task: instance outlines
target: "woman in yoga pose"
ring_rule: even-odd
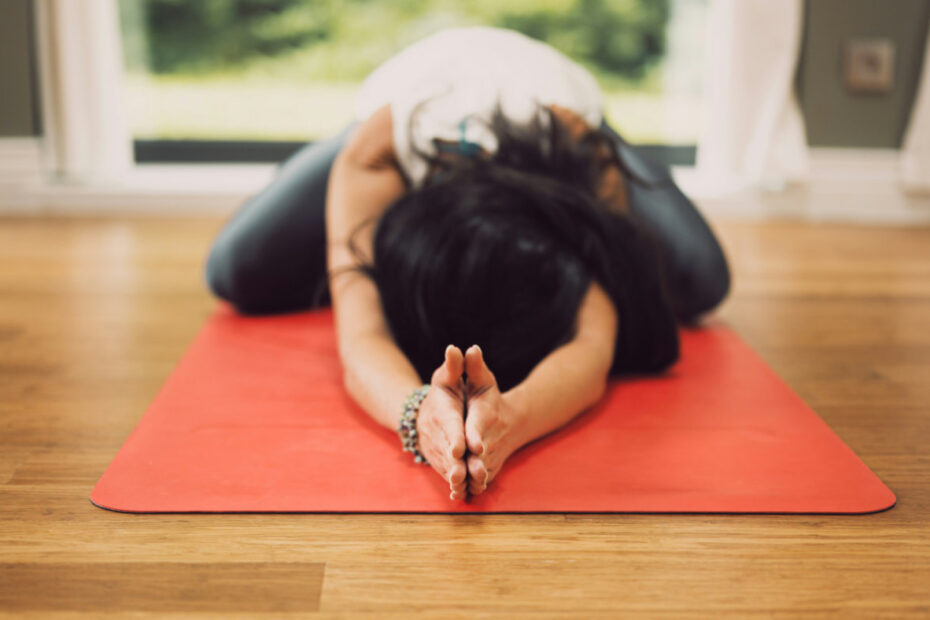
[[[361,87],[354,121],[337,135],[308,145],[283,164],[274,181],[239,210],[218,234],[207,261],[206,279],[213,292],[247,315],[286,312],[332,304],[347,391],[380,424],[399,431],[406,444],[449,483],[453,500],[484,492],[511,455],[522,446],[566,424],[602,397],[609,378],[629,373],[662,371],[678,359],[677,322],[692,322],[724,299],[729,287],[728,263],[710,228],[662,167],[644,158],[603,120],[600,90],[590,73],[550,46],[513,31],[483,26],[445,29],[406,48],[375,70]]]

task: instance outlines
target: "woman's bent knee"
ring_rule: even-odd
[[[250,262],[252,261],[246,247],[236,247],[231,238],[224,238],[222,233],[210,250],[205,267],[205,279],[208,287],[215,296],[230,303],[242,314],[256,314],[268,311],[263,307],[264,288],[261,284],[262,276]]]
[[[232,304],[239,313],[249,315],[265,314],[283,311],[278,305],[278,301],[268,295],[268,287],[262,284],[262,274],[249,264],[247,257],[226,247],[221,243],[217,243],[210,251],[205,267],[205,278],[208,287],[215,296]]]
[[[314,275],[318,270],[314,268],[301,269],[297,268],[277,269],[267,263],[260,249],[245,243],[236,244],[227,239],[220,238],[210,250],[204,269],[204,276],[208,288],[215,296],[232,304],[241,315],[264,315],[298,311],[330,304],[330,298],[325,273],[322,280]],[[295,281],[293,272],[301,273],[299,281]]]
[[[210,249],[204,268],[204,276],[208,289],[218,298],[235,303],[233,292],[234,265],[229,252],[224,251],[223,244],[216,242]]]
[[[717,246],[713,250],[698,258],[689,270],[682,272],[682,280],[678,284],[679,295],[677,313],[681,321],[686,323],[695,321],[699,316],[712,310],[720,304],[728,295],[731,285],[731,275],[727,260],[722,250]]]

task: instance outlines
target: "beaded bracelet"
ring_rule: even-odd
[[[430,384],[426,384],[414,390],[404,403],[403,411],[398,429],[404,451],[413,453],[415,462],[428,465],[428,463],[417,447],[417,432],[416,421],[417,415],[420,405],[425,398],[430,388]]]

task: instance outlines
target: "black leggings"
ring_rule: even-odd
[[[326,268],[325,200],[329,172],[334,159],[354,127],[356,120],[334,136],[308,144],[283,163],[271,184],[246,202],[228,221],[215,239],[206,263],[206,281],[215,295],[230,302],[243,314],[270,314],[304,310],[330,303]],[[727,260],[714,235],[701,215],[675,184],[666,168],[646,158],[603,121],[601,128],[615,139],[619,155],[627,170],[629,203],[632,214],[657,240],[669,279],[667,283],[676,315],[681,322],[690,322],[719,303],[729,291],[730,278]]]

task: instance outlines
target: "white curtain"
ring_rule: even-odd
[[[930,38],[928,36],[918,92],[913,102],[908,125],[903,140],[901,159],[902,182],[907,190],[918,192],[930,192]]]
[[[697,150],[697,170],[703,186],[724,191],[760,187],[778,187],[805,176],[809,162],[803,120],[794,89],[796,67],[800,50],[803,19],[803,0],[710,0],[704,91],[704,120]]]
[[[64,180],[88,183],[116,180],[132,166],[131,144],[122,97],[122,52],[116,0],[36,0],[36,16],[39,45],[44,134],[43,143],[46,170]]]

